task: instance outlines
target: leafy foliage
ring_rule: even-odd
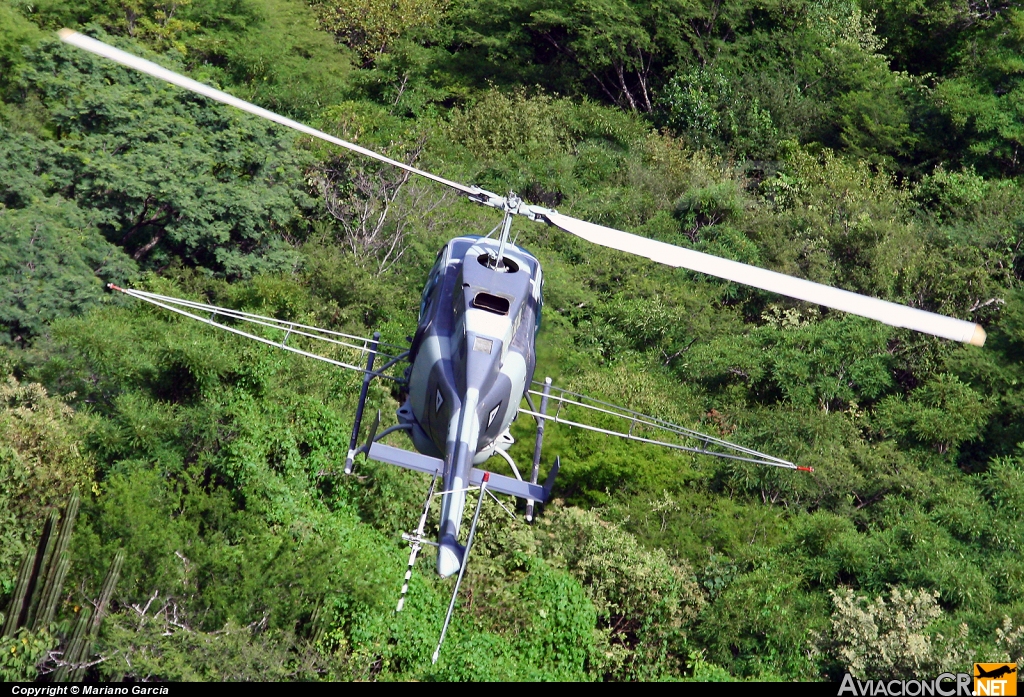
[[[82,492],[92,489],[95,463],[83,442],[83,436],[91,430],[92,420],[85,414],[76,413],[63,399],[49,395],[44,387],[36,383],[22,383],[9,374],[4,384],[0,386],[0,479],[0,499],[4,521],[2,525],[3,546],[0,555],[0,582],[9,591],[20,560],[32,544],[50,508],[62,504],[70,492],[76,489]]]
[[[672,564],[663,553],[651,552],[639,548],[634,538],[581,509],[549,507],[542,529],[557,531],[548,533],[550,542],[542,542],[555,565],[566,569],[584,585],[595,604],[600,626],[611,648],[603,661],[605,677],[617,679],[649,679],[672,670],[671,651],[685,633],[684,627],[693,621],[704,600],[687,566]]]
[[[51,184],[52,190],[63,191],[100,214],[99,227],[107,239],[125,247],[136,261],[143,260],[153,268],[169,263],[170,254],[233,278],[288,265],[294,260],[280,238],[306,201],[293,182],[301,170],[301,160],[287,150],[271,128],[260,122],[217,110],[210,112],[202,102],[170,88],[146,88],[150,83],[123,70],[99,64],[82,52],[51,45],[36,55],[24,75],[25,88],[38,90],[42,101],[51,107],[55,128],[71,145],[62,156],[62,176]],[[167,171],[190,175],[191,185],[182,185],[163,176]]]
[[[74,590],[58,610],[58,630],[97,599],[107,562],[118,548],[129,552],[89,678],[505,680],[822,679],[848,670],[871,679],[962,667],[969,656],[1020,656],[1024,535],[1024,311],[1019,133],[1020,9],[1009,3],[815,0],[641,3],[632,0],[437,2],[316,1],[2,0],[0,6],[0,315],[0,596],[9,597],[18,559],[47,508],[75,489],[84,495],[71,569]],[[985,349],[958,346],[592,247],[539,226],[516,225],[514,234],[543,261],[546,281],[538,371],[565,386],[814,467],[800,474],[676,453],[555,426],[546,434],[546,451],[562,458],[557,496],[532,529],[509,522],[500,509],[487,507],[459,606],[439,664],[429,665],[450,590],[421,559],[404,613],[392,614],[406,555],[395,533],[413,527],[426,485],[416,474],[366,464],[355,479],[339,477],[360,379],[113,298],[102,285],[113,282],[395,341],[414,332],[423,279],[446,238],[491,230],[493,214],[209,103],[58,44],[49,31],[74,26],[265,106],[440,174],[639,234],[981,323],[990,334]],[[30,679],[50,641],[24,633],[0,647],[4,679]],[[511,453],[521,463],[532,456],[533,428],[521,418]],[[392,413],[402,395],[374,385],[369,407]]]
[[[0,287],[8,301],[0,311],[0,324],[5,330],[4,339],[18,341],[41,332],[48,323],[60,317],[80,313],[109,301],[103,290],[103,281],[125,283],[137,274],[136,264],[124,252],[98,234],[90,215],[73,203],[56,196],[25,208],[6,209],[0,213],[0,241],[3,251],[0,269]]]
[[[338,40],[357,50],[366,61],[386,51],[391,43],[407,32],[431,28],[440,21],[448,3],[443,0],[401,0],[397,2],[383,2],[372,0],[316,0],[311,3],[323,28],[336,36]]]
[[[46,629],[35,632],[23,628],[13,636],[0,638],[0,676],[4,680],[10,682],[24,682],[33,680],[38,674],[40,665],[47,656],[48,650],[53,647],[54,641]]]
[[[903,678],[957,669],[965,660],[963,645],[967,635],[967,625],[961,625],[952,636],[945,636],[931,627],[944,615],[933,594],[892,589],[887,600],[883,595],[873,599],[858,597],[849,589],[831,592],[834,606],[831,634],[838,646],[837,655],[846,670],[856,677],[887,678]]]

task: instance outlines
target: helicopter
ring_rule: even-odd
[[[442,577],[458,575],[433,661],[437,660],[454,609],[485,495],[506,494],[526,501],[526,521],[533,519],[535,505],[549,500],[561,460],[557,457],[543,485],[538,482],[545,426],[549,422],[691,452],[795,470],[812,471],[808,468],[583,395],[553,387],[550,378],[535,382],[536,340],[543,304],[543,273],[539,260],[525,248],[509,241],[512,223],[516,216],[543,223],[596,245],[647,258],[655,262],[702,273],[908,329],[979,346],[985,344],[985,330],[979,325],[759,268],[570,217],[555,210],[526,203],[513,192],[504,196],[440,177],[274,113],[70,29],[59,31],[62,41],[209,98],[446,186],[472,201],[501,212],[503,218],[488,235],[463,235],[450,240],[439,251],[423,290],[417,329],[408,347],[381,342],[379,334],[365,338],[188,300],[109,285],[111,289],[241,336],[364,374],[344,469],[350,475],[359,455],[431,475],[431,482],[417,529],[403,536],[411,545],[408,567],[397,611],[401,611],[417,555],[425,545],[437,547],[437,573]],[[381,417],[379,410],[363,445],[359,441],[369,387],[374,379],[392,380],[400,385],[401,404],[396,413],[397,424],[378,433]],[[510,426],[521,413],[535,417],[537,428],[532,469],[526,480],[508,451],[514,441]],[[426,538],[426,522],[434,497],[442,499],[436,541]],[[477,490],[476,508],[464,544],[459,541],[469,492]],[[287,344],[292,335],[333,347],[322,354]],[[384,437],[396,431],[406,431],[415,450],[408,450],[381,442]],[[329,354],[339,347],[366,355],[365,366],[341,360]],[[495,455],[510,466],[512,477],[480,467]],[[622,428],[609,428],[581,420],[577,412],[622,422]],[[279,341],[238,327],[246,324],[284,333]],[[402,363],[409,364],[404,373],[394,374]],[[558,405],[554,415],[548,412],[552,400]]]

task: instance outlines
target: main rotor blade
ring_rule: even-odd
[[[684,268],[883,322],[892,326],[905,328],[982,347],[986,338],[985,330],[977,324],[882,300],[673,245],[584,221],[550,211],[543,215],[554,226],[592,243],[648,258],[665,265]]]
[[[646,257],[669,266],[681,267],[880,321],[893,326],[907,328],[945,338],[980,346],[985,343],[986,333],[980,325],[858,294],[676,246],[587,222],[534,206],[524,206],[521,213],[535,219],[541,217],[563,230],[593,243]],[[424,171],[269,111],[70,29],[63,29],[58,33],[63,41],[126,66],[247,112],[450,187],[485,205],[500,208],[506,205],[505,199],[477,187],[469,187]]]
[[[178,74],[149,61],[115,48],[103,42],[65,28],[58,32],[62,41],[209,98],[339,146],[379,161],[421,176],[459,191],[475,199],[497,197],[476,187],[465,186],[411,166],[264,109],[209,86]]]

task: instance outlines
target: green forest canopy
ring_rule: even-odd
[[[0,609],[6,611],[24,554],[35,545],[49,511],[76,490],[83,496],[63,599],[53,623],[0,639],[0,679],[27,679],[56,667],[46,650],[66,646],[76,614],[95,598],[116,550],[128,552],[86,676],[97,679],[760,680],[923,675],[1024,656],[1024,295],[1023,289],[1024,11],[1015,3],[782,0],[697,1],[568,0],[0,0]],[[486,507],[466,591],[439,663],[429,663],[451,587],[420,562],[404,613],[393,614],[407,554],[398,533],[413,528],[427,485],[416,475],[367,462],[356,479],[340,476],[358,388],[358,377],[207,330],[109,294],[103,284],[114,282],[396,341],[412,333],[425,274],[446,238],[493,228],[493,214],[271,126],[60,44],[54,30],[68,25],[253,101],[429,170],[647,236],[983,324],[991,337],[985,348],[959,346],[592,247],[538,226],[519,224],[521,241],[541,258],[547,279],[538,371],[557,383],[816,468],[811,476],[690,457],[574,431],[548,430],[547,451],[563,460],[555,501],[532,528]],[[399,241],[400,263],[362,238],[381,189],[398,195],[380,234]],[[513,455],[527,458],[530,424],[521,422]],[[393,412],[396,396],[378,386],[371,405]]]

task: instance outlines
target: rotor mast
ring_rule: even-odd
[[[504,215],[501,226],[497,256],[494,260],[494,268],[498,270],[504,270],[504,252],[509,236],[512,220],[515,215],[519,214],[519,210],[522,205],[522,201],[515,192],[509,192],[508,196],[502,199]]]

